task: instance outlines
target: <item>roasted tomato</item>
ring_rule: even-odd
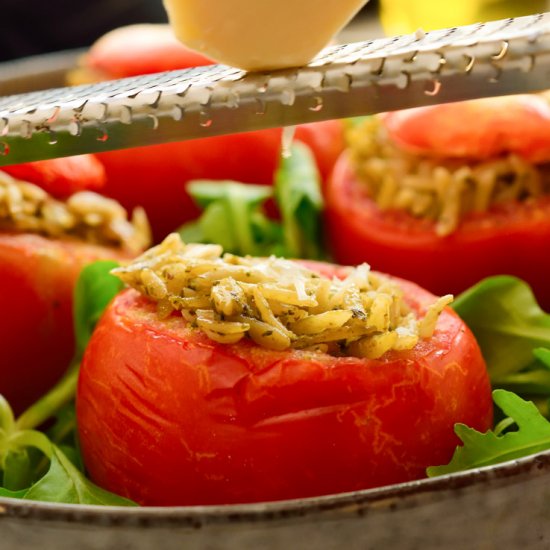
[[[114,250],[77,241],[54,240],[37,235],[0,232],[0,280],[3,290],[0,294],[0,331],[2,335],[2,352],[0,356],[0,392],[10,403],[17,413],[29,405],[54,384],[67,368],[74,352],[74,341],[72,325],[72,293],[77,278],[83,266],[95,260],[120,258]]]
[[[487,159],[496,158],[511,151],[532,163],[547,162],[550,156],[550,142],[548,138],[548,128],[550,124],[550,105],[547,98],[542,95],[517,95],[446,104],[392,112],[385,115],[385,125],[391,138],[410,153],[421,154],[443,158],[472,159]]]
[[[99,39],[82,58],[78,68],[69,73],[68,78],[70,84],[129,77],[158,72],[174,70],[213,64],[213,61],[181,44],[176,38],[168,25],[152,24],[137,24],[119,28],[109,32]]]
[[[491,426],[492,410],[488,378],[480,351],[470,331],[450,309],[443,311],[433,337],[409,351],[392,351],[375,360],[331,356],[320,352],[266,350],[246,339],[231,345],[218,344],[196,329],[188,328],[181,316],[160,320],[153,304],[132,289],[116,297],[97,327],[84,358],[77,393],[77,411],[82,452],[90,477],[103,487],[147,505],[197,505],[268,501],[357,490],[424,477],[426,466],[447,462],[458,442],[452,427],[459,421],[483,431]],[[415,285],[402,282],[413,310],[433,297]]]
[[[328,236],[335,259],[343,264],[367,261],[376,269],[412,280],[436,294],[459,293],[486,276],[508,274],[523,278],[532,286],[542,306],[550,309],[550,287],[545,274],[550,268],[550,257],[546,252],[550,244],[550,106],[548,94],[494,98],[393,112],[376,119],[368,119],[350,132],[350,149],[339,161],[326,188]]]
[[[108,152],[98,155],[106,169],[108,181],[105,193],[119,201],[127,210],[139,205],[145,208],[157,240],[190,219],[198,216],[199,210],[185,190],[186,183],[194,179],[232,180],[246,183],[271,184],[278,164],[281,148],[281,129],[268,130],[216,137]],[[113,79],[163,71],[181,69],[213,63],[206,58],[188,49],[176,40],[168,26],[156,25],[137,25],[119,29],[107,34],[95,44],[83,59],[81,68],[70,75],[70,82],[74,84],[85,82]],[[344,146],[342,124],[339,120],[298,126],[295,137],[310,146],[317,160],[322,177],[326,179]]]
[[[12,166],[8,170],[13,176],[26,177],[24,182],[0,172],[0,284],[3,290],[0,294],[0,331],[2,335],[2,352],[0,356],[0,393],[6,397],[17,413],[42,395],[58,379],[68,366],[74,351],[72,323],[72,298],[74,285],[83,265],[99,259],[120,259],[129,257],[129,253],[115,243],[114,239],[121,235],[132,239],[133,231],[122,208],[109,199],[102,199],[88,190],[104,183],[104,173],[101,165],[91,157],[84,156]],[[99,239],[95,227],[105,225],[106,241]],[[57,197],[71,196],[68,201],[58,200],[44,191],[53,191]],[[84,236],[89,236],[93,242],[105,242],[106,246],[85,243]],[[90,213],[94,214],[90,224],[78,221]]]
[[[528,281],[542,306],[550,309],[550,289],[547,274],[550,270],[550,255],[546,254],[550,241],[550,196],[536,201],[521,203],[515,201],[493,206],[489,212],[473,213],[462,221],[458,229],[449,235],[441,237],[436,234],[434,222],[415,218],[402,211],[382,211],[370,197],[365,186],[357,177],[345,154],[338,162],[326,189],[326,217],[331,248],[336,259],[343,263],[355,264],[368,260],[374,269],[382,270],[411,280],[437,294],[459,293],[488,275],[511,274]]]
[[[101,191],[107,181],[104,167],[94,155],[81,155],[77,156],[46,160],[2,167],[3,171],[18,179],[36,184],[49,194],[57,198],[64,198],[79,191]]]

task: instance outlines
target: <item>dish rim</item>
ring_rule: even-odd
[[[5,516],[46,521],[60,521],[89,525],[113,525],[137,527],[156,527],[171,526],[200,528],[208,524],[240,524],[265,522],[271,523],[283,520],[303,520],[323,514],[351,513],[361,516],[374,512],[389,512],[419,504],[427,499],[454,498],[465,491],[470,491],[495,485],[512,484],[522,480],[526,476],[535,476],[550,473],[550,449],[530,456],[498,464],[437,477],[395,484],[382,487],[307,498],[243,504],[179,506],[161,507],[157,506],[129,507],[53,503],[0,497],[0,516]]]

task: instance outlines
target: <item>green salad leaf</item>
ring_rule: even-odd
[[[283,158],[275,177],[275,193],[276,201],[281,213],[285,251],[289,257],[297,258],[318,259],[322,257],[322,225],[321,216],[323,208],[323,202],[320,190],[320,176],[311,150],[305,145],[296,141],[292,146],[290,155]]]
[[[17,449],[6,452],[3,458],[3,484],[4,488],[13,491],[20,491],[30,486],[33,481],[33,473],[30,453],[28,447],[21,450]]]
[[[76,353],[78,358],[82,356],[97,322],[106,307],[111,300],[123,287],[123,283],[109,272],[119,265],[114,261],[99,261],[86,266],[82,271],[77,281],[74,296],[74,326],[76,342]]]
[[[517,426],[517,431],[507,431],[500,435],[494,431],[481,433],[462,424],[458,424],[454,427],[456,433],[463,443],[463,446],[458,446],[450,463],[443,466],[428,467],[427,474],[432,477],[500,463],[550,449],[550,423],[540,413],[533,403],[522,399],[514,393],[504,390],[494,390],[493,399],[498,406]]]
[[[222,245],[225,251],[243,255],[249,254],[254,255],[266,254],[264,248],[272,246],[270,222],[261,211],[260,207],[266,200],[272,196],[272,190],[269,186],[251,185],[243,184],[231,181],[222,181],[196,180],[188,185],[188,191],[194,199],[204,210],[203,215],[196,221],[185,225],[178,231],[185,242],[215,243]],[[252,220],[257,220],[255,225]]]
[[[296,142],[291,146],[291,156],[283,158],[275,176],[274,192],[272,187],[227,181],[196,180],[188,185],[187,190],[203,211],[200,218],[181,227],[178,231],[185,242],[214,243],[222,245],[226,252],[242,255],[271,255],[317,259],[322,256],[322,244],[321,215],[323,206],[320,188],[320,179],[313,155],[306,145]],[[272,220],[264,212],[266,200],[275,198],[281,217],[281,222]]]
[[[550,369],[550,348],[536,348],[533,352],[534,356],[540,361],[543,366],[549,369]]]
[[[519,279],[509,276],[496,276],[484,280],[462,294],[455,300],[453,307],[474,333],[486,361],[493,386],[505,388],[521,393],[550,395],[550,371],[548,367],[550,360],[550,316],[539,307],[529,286]]]
[[[2,487],[0,487],[0,497],[3,497],[19,499],[23,498],[27,492],[27,490],[26,489],[18,491],[11,491]]]
[[[113,494],[98,487],[85,477],[59,448],[54,445],[50,463],[50,467],[46,475],[30,488],[23,497],[26,500],[36,500],[48,502],[60,502],[72,504],[86,504],[120,506],[137,506],[132,501]]]
[[[122,287],[120,281],[109,272],[119,264],[115,262],[97,262],[84,268],[76,284],[74,300],[74,318],[77,347],[75,357],[62,379],[48,392],[16,419],[10,406],[4,398],[0,395],[0,466],[2,481],[0,496],[52,502],[98,504],[123,506],[136,505],[126,499],[112,494],[94,485],[84,475],[77,439],[74,400],[81,356],[98,321],[107,305]],[[36,430],[54,416],[56,421],[46,433]]]

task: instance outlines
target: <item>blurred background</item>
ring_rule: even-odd
[[[12,60],[16,58],[89,46],[98,38],[110,30],[120,26],[135,23],[158,23],[167,22],[167,17],[161,0],[94,0],[90,2],[79,0],[49,0],[45,2],[40,0],[0,0],[3,25],[0,34],[0,61]],[[377,0],[370,0],[362,15],[376,17]]]
[[[167,19],[161,0],[95,0],[89,3],[78,0],[1,0],[3,25],[0,35],[0,62],[40,54],[87,47],[106,32],[120,26],[135,23],[164,23]],[[343,35],[342,40],[349,41],[373,38],[384,34],[393,35],[412,32],[421,26],[424,30],[537,13],[547,9],[547,0],[410,0],[371,0]]]
[[[161,0],[96,0],[89,2],[77,0],[0,0],[3,27],[0,33],[0,96],[66,85],[68,72],[81,63],[84,53],[96,40],[109,31],[121,26],[138,23],[167,23],[167,17]],[[344,29],[336,39],[342,43],[362,41],[389,35],[397,35],[413,32],[419,28],[429,30],[549,11],[550,0],[370,0],[350,25]]]
[[[166,22],[167,18],[161,0],[94,0],[90,2],[79,0],[0,0],[3,24],[0,34],[0,61],[4,61],[38,54],[90,46],[95,40],[108,31],[120,26],[132,23],[153,22]]]

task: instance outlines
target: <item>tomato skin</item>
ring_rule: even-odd
[[[403,212],[382,212],[368,196],[366,186],[357,179],[345,153],[337,163],[326,189],[326,220],[330,247],[336,261],[346,264],[368,263],[375,269],[411,280],[436,294],[459,293],[488,276],[502,274],[514,275],[527,281],[532,287],[542,307],[550,310],[550,287],[547,274],[550,270],[550,256],[547,252],[550,242],[550,197],[519,203],[515,202],[493,207],[489,212],[468,215],[453,234],[443,237],[436,236],[433,222],[417,219]]]
[[[213,342],[199,331],[186,328],[183,319],[174,316],[163,322],[156,317],[155,306],[132,290],[125,291],[115,299],[96,328],[83,362],[77,394],[77,413],[82,453],[90,476],[98,485],[147,505],[186,505],[239,503],[294,498],[356,490],[423,477],[428,465],[448,462],[458,441],[452,427],[458,420],[481,430],[489,429],[492,419],[490,387],[481,353],[471,333],[451,310],[443,312],[434,338],[409,352],[392,352],[380,360],[362,360],[295,351],[277,352],[261,349],[247,340],[229,347]],[[415,308],[431,296],[412,284],[403,282]]]
[[[53,240],[36,235],[1,232],[0,237],[0,332],[2,339],[2,352],[0,356],[0,393],[6,397],[16,412],[20,412],[37,399],[58,380],[68,366],[74,351],[72,320],[72,294],[74,285],[80,271],[85,264],[98,259],[110,259],[118,256],[111,250],[103,247],[72,241]]]
[[[550,105],[547,99],[539,95],[531,94],[486,98],[467,101],[427,106],[388,113],[384,115],[384,125],[392,142],[410,153],[445,158],[478,159],[490,159],[509,153],[516,154],[530,162],[537,163],[550,161],[550,143],[548,139],[548,126],[550,122]]]
[[[106,152],[98,156],[105,166],[108,182],[104,193],[119,201],[126,209],[131,210],[137,206],[144,206],[151,223],[155,240],[159,240],[184,223],[197,217],[201,212],[184,188],[192,179],[233,180],[237,182],[271,185],[281,154],[281,128],[227,135]],[[213,64],[211,60],[187,48],[176,39],[168,25],[133,25],[114,30],[101,38],[94,44],[83,60],[84,71],[92,71],[83,78],[98,81]],[[343,125],[340,120],[300,125],[296,131],[296,137],[311,147],[317,161],[322,179],[326,179],[344,147]],[[75,84],[80,75],[77,70]]]
[[[142,24],[122,27],[109,32],[99,39],[90,49],[83,61],[83,66],[96,72],[104,78],[115,79],[214,64],[212,60],[186,47],[176,38],[168,25],[152,25]]]
[[[139,204],[144,207],[151,223],[155,239],[159,240],[185,222],[198,216],[200,211],[186,191],[186,184],[193,179],[231,180],[240,182],[270,185],[273,181],[274,173],[279,163],[281,147],[281,128],[260,131],[228,135],[101,153],[98,157],[104,164],[108,181],[104,193],[116,199],[129,211]],[[296,138],[311,146],[317,161],[322,178],[326,178],[344,147],[342,121],[327,121],[319,123],[302,125],[296,129]]]
[[[100,191],[106,183],[106,176],[104,167],[94,155],[78,155],[78,156],[59,158],[2,167],[2,170],[17,179],[37,185],[56,198],[65,198],[79,191]]]

